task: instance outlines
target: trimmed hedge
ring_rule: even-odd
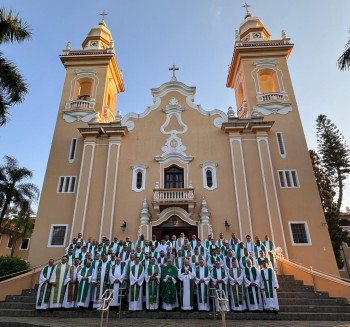
[[[28,263],[24,260],[18,257],[4,256],[0,256],[0,281],[17,276],[15,275],[6,278],[5,276],[10,274],[19,273],[16,275],[19,275],[29,269],[29,263]]]

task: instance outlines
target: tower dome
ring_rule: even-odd
[[[264,25],[258,17],[254,17],[251,13],[247,13],[244,20],[241,25],[238,32],[237,39],[236,41],[250,42],[257,41],[265,41],[270,39],[270,34],[267,30]]]
[[[92,27],[90,31],[85,39],[82,44],[83,49],[86,50],[90,50],[95,49],[93,50],[109,48],[111,47],[111,43],[113,43],[111,33],[107,27],[107,26],[104,20],[103,20],[96,26]]]

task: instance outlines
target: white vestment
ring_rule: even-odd
[[[64,283],[66,286],[65,297],[64,295],[63,306],[65,308],[74,308],[76,307],[76,303],[75,299],[72,299],[72,301],[69,301],[69,284],[72,283],[73,285],[72,294],[76,293],[77,295],[78,287],[78,272],[79,272],[81,268],[80,266],[76,267],[75,266],[71,266],[68,272]],[[70,276],[72,267],[74,269],[72,277]]]
[[[263,310],[263,306],[262,301],[260,290],[260,274],[258,269],[256,269],[256,278],[254,281],[254,277],[252,271],[253,267],[249,268],[247,266],[248,272],[248,277],[247,277],[245,268],[244,270],[243,268],[244,274],[244,282],[246,290],[246,299],[248,308],[250,311]],[[253,282],[259,286],[254,286],[250,284]],[[252,299],[249,297],[252,296]]]
[[[102,298],[104,290],[104,281],[106,277],[105,275],[108,262],[102,262],[101,266],[100,283],[99,287],[95,286],[94,288],[93,297],[93,308],[98,308],[101,306],[102,302]],[[97,283],[98,275],[99,265],[96,265],[94,271],[92,281],[93,283]],[[109,281],[109,277],[108,275],[108,279]]]
[[[91,286],[93,275],[93,271],[92,274],[90,269],[94,269],[93,268],[83,267],[78,273],[78,279],[79,283],[77,301],[77,307],[84,307],[88,308],[91,298],[92,284]],[[83,291],[85,287],[89,287],[88,288],[87,294],[85,299],[84,301],[83,295]],[[81,287],[81,295],[79,298],[79,291]],[[87,280],[82,278],[87,277]],[[90,275],[89,273],[90,270]]]
[[[50,308],[49,307],[49,301],[45,303],[45,299],[47,290],[47,288],[49,285],[50,276],[51,272],[54,267],[52,266],[47,266],[47,268],[46,277],[44,271],[46,267],[42,270],[39,279],[39,287],[37,292],[36,303],[36,309],[39,310],[43,309],[42,310]],[[42,293],[41,299],[40,301],[41,303],[39,305],[39,301],[40,295]]]
[[[195,282],[197,286],[197,296],[198,310],[201,311],[209,311],[210,309],[209,298],[209,294],[208,289],[209,291],[210,274],[209,267],[207,276],[205,276],[205,268],[204,266],[202,267],[198,267],[199,274],[199,278],[197,277],[195,278]],[[204,282],[205,283],[200,283],[201,278],[202,280],[203,278]],[[205,286],[207,286],[207,292],[205,292]],[[200,298],[200,294],[202,294],[202,301]],[[205,294],[206,296],[206,302],[205,299]]]
[[[114,289],[113,295],[113,299],[110,304],[110,306],[120,306],[119,289],[122,284],[124,280],[127,269],[127,267],[123,267],[123,265],[121,264],[116,264],[114,267],[114,273],[112,266],[109,273],[109,276],[110,282],[113,286],[113,291]]]
[[[68,269],[67,272],[69,272],[69,267],[68,262],[64,264],[60,263],[55,266],[55,267],[50,279],[50,283],[55,283],[55,286],[52,286],[50,297],[50,308],[60,308],[62,307],[63,297],[61,302],[61,298],[60,294],[65,291],[65,286],[64,282],[66,277],[66,269]],[[56,272],[59,266],[60,266],[60,273],[57,279],[56,278]],[[57,292],[57,299],[55,296]],[[56,293],[55,289],[57,289]]]
[[[233,268],[229,270],[228,271],[228,275],[230,287],[229,294],[230,295],[231,309],[235,311],[241,311],[246,310],[246,304],[244,298],[244,270],[240,268],[240,273],[238,273],[238,268]],[[242,304],[238,302],[240,302],[240,295],[242,300]],[[241,291],[240,293],[240,286],[242,286]],[[236,302],[235,300],[236,297]]]
[[[191,270],[190,266],[187,266],[189,267],[184,266],[183,269],[179,269],[178,272],[178,278],[182,283],[182,290],[181,309],[184,310],[192,310],[193,308],[193,304],[191,300],[193,296],[194,288],[192,288],[192,292],[191,289],[191,281],[193,286],[193,281],[195,277],[195,275],[192,268]]]
[[[146,269],[145,267],[145,271],[146,291],[146,309],[151,310],[156,310],[158,309],[159,299],[160,279],[161,275],[161,271],[160,267],[157,265],[151,265]],[[150,283],[154,283],[157,285],[157,291],[156,302],[154,303],[150,303],[149,294]],[[153,276],[157,278],[157,279],[153,281],[149,279]],[[158,273],[155,273],[155,267],[156,267],[158,266]],[[152,284],[151,285],[152,288]]]
[[[275,288],[279,288],[278,282],[277,279],[275,272],[272,268],[266,268],[261,270],[261,282],[261,288],[263,296],[264,304],[264,309],[267,310],[279,310],[279,307],[277,293]],[[271,270],[271,276],[272,278],[270,282],[269,274],[269,270]],[[265,287],[264,278],[266,281],[266,285],[267,289],[265,289]]]
[[[136,265],[135,263],[134,267],[131,267],[130,271],[129,280],[130,278],[129,297],[129,310],[132,311],[142,310],[143,308],[143,302],[142,304],[143,296],[143,290],[142,286],[144,279],[144,275],[145,271],[143,266],[140,264]],[[140,286],[138,292],[138,298],[137,295],[137,289],[136,285]],[[141,266],[142,270],[142,271],[139,276],[139,270]],[[132,300],[131,294],[133,290],[133,294],[134,300]],[[134,288],[131,286],[135,285],[135,287]],[[134,269],[134,274],[133,272]]]
[[[214,267],[211,273],[211,278],[213,285],[217,288],[215,289],[223,290],[227,299],[229,298],[227,292],[227,288],[228,278],[226,273],[224,278],[223,274],[222,276],[221,268],[218,268]],[[221,306],[220,308],[219,302],[217,298],[215,298],[215,301],[216,311],[221,311]],[[227,301],[224,306],[224,310],[226,311],[230,311],[228,301]],[[217,280],[215,277],[214,271],[215,269],[217,276]],[[218,283],[218,280],[222,280],[222,283]]]

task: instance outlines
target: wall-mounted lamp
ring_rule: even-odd
[[[127,226],[127,222],[124,220],[123,224],[121,226],[122,232],[124,232]]]
[[[225,225],[226,231],[228,231],[230,227],[230,225],[226,219],[225,221]]]

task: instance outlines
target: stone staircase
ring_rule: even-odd
[[[230,312],[226,314],[226,319],[230,320],[293,320],[336,321],[350,321],[350,306],[345,298],[330,298],[326,292],[315,292],[312,286],[304,286],[302,281],[295,280],[294,276],[284,275],[278,275],[280,287],[278,291],[280,308],[279,314],[260,312],[250,312],[238,313]],[[36,290],[26,289],[18,296],[7,295],[6,300],[0,303],[0,322],[2,317],[49,317],[72,318],[100,318],[100,313],[96,311],[89,311],[84,312],[73,310],[61,310],[37,312],[35,309]],[[122,318],[174,319],[213,319],[213,312],[184,312],[180,311],[168,312],[161,311],[157,312],[128,312],[126,303],[124,303],[122,314]],[[117,316],[117,312],[111,311],[110,316],[112,318]],[[219,315],[217,319],[221,319]]]

